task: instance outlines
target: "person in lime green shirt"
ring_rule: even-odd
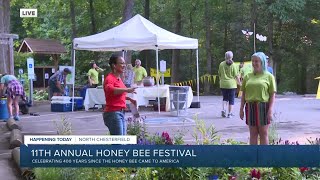
[[[225,54],[225,61],[224,61],[220,63],[218,73],[220,81],[220,88],[222,92],[223,98],[222,109],[221,113],[222,117],[226,117],[230,118],[234,116],[232,112],[232,108],[234,104],[234,101],[237,87],[237,83],[240,84],[240,80],[238,76],[239,72],[237,67],[233,62],[233,55],[232,51],[227,51]],[[226,113],[225,106],[228,106],[228,114]]]
[[[252,65],[244,65],[243,68],[240,69],[240,73],[242,80],[244,77],[244,76],[251,72],[252,72]]]
[[[251,65],[247,64],[244,64],[244,62],[241,62],[242,66],[240,66],[240,72],[239,70],[240,76],[239,74],[240,78],[241,83],[242,82],[244,77],[249,73],[252,72],[252,65],[250,64]],[[241,98],[242,94],[241,87],[240,85],[238,88],[238,98]]]
[[[138,59],[136,59],[135,63],[135,67],[133,69],[135,75],[134,76],[134,80],[135,84],[140,85],[142,85],[142,81],[144,77],[147,77],[147,73],[145,68],[141,66],[141,61]]]
[[[95,88],[98,86],[99,82],[99,72],[103,72],[104,70],[97,66],[95,62],[94,62],[90,63],[90,65],[91,69],[89,70],[87,74],[88,76],[88,80],[90,87]]]
[[[276,87],[274,76],[268,72],[267,67],[268,67],[267,62],[266,56],[263,52],[258,52],[253,54],[251,59],[252,59],[253,72],[249,73],[244,77],[241,89],[243,93],[241,100],[240,113],[240,117],[243,121],[245,115],[246,119],[246,123],[249,127],[250,135],[250,144],[254,145],[258,144],[258,135],[260,138],[260,144],[266,145],[269,143],[268,134],[268,130],[270,122],[271,122],[275,97]]]

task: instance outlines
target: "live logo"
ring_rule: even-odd
[[[20,9],[20,17],[37,17],[37,9]]]

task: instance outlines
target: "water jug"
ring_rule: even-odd
[[[7,106],[7,99],[5,98],[1,98],[0,101],[0,120],[7,120],[9,118],[9,114]]]
[[[154,78],[149,76],[149,77],[142,78],[144,79],[142,81],[144,86],[154,86],[155,83]]]
[[[65,87],[65,95],[64,93],[65,96],[69,96],[69,89],[67,85]]]

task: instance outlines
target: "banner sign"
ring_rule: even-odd
[[[56,144],[62,145],[62,144],[66,145],[66,144],[70,145],[81,144],[86,145],[93,144],[97,145],[98,144],[136,144],[137,142],[137,136],[133,136],[129,135],[125,136],[121,135],[26,135],[25,134],[23,143],[27,146],[31,144],[46,145],[58,145]]]
[[[26,146],[22,144],[20,152],[20,161],[21,167],[320,167],[320,145],[277,145],[261,146],[239,145],[30,145]]]
[[[28,79],[35,79],[34,64],[34,59],[30,57],[28,58],[27,59],[27,65],[28,75]]]
[[[153,68],[150,68],[150,76],[157,77],[157,70]],[[171,69],[170,68],[166,69],[166,71],[164,73],[164,77],[171,77]],[[161,70],[159,73],[160,77],[162,73],[161,74]]]

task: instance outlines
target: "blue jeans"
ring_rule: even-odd
[[[117,111],[113,112],[104,112],[103,115],[104,123],[108,128],[110,132],[110,135],[126,135],[126,122],[124,118],[124,112],[122,111]]]

